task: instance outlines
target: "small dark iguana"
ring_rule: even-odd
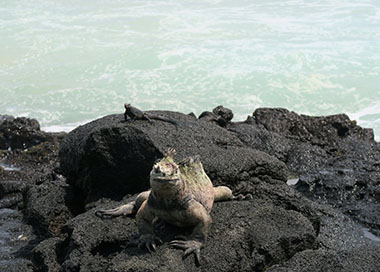
[[[162,116],[151,114],[149,114],[140,110],[135,107],[131,106],[131,104],[127,103],[124,104],[125,110],[124,117],[127,122],[128,118],[128,117],[132,119],[130,120],[147,120],[152,123],[152,119],[161,121],[168,122],[174,125],[178,125],[178,122],[168,118]]]

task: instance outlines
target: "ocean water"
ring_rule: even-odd
[[[111,113],[123,113],[123,103],[128,102],[144,110],[162,109],[197,114],[221,104],[232,109],[235,115],[234,121],[243,120],[258,107],[284,107],[302,114],[323,115],[345,112],[361,126],[374,128],[377,140],[380,140],[380,0],[374,0],[174,0],[81,0],[0,0],[0,113],[37,118],[45,130],[69,130],[80,124]]]

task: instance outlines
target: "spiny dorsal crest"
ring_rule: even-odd
[[[174,157],[176,154],[176,150],[173,148],[168,148],[167,152],[165,154],[163,159],[162,160],[170,162],[174,162]]]
[[[167,152],[165,153],[165,157],[169,157],[174,158],[174,157],[176,154],[176,150],[173,148],[168,148]]]
[[[201,159],[200,161],[200,157],[201,156],[198,155],[194,156],[186,158],[180,162],[179,161],[178,165],[183,166],[189,166],[195,164],[200,163]]]

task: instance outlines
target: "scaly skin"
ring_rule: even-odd
[[[153,166],[150,176],[150,180],[151,190],[139,194],[135,201],[129,203],[112,210],[102,210],[95,212],[99,216],[114,216],[134,214],[137,210],[136,220],[140,236],[138,243],[138,248],[145,248],[150,252],[155,250],[157,244],[162,243],[154,234],[153,227],[153,219],[159,218],[169,223],[180,227],[193,226],[194,228],[192,233],[189,238],[181,237],[168,243],[174,247],[179,248],[184,250],[184,256],[194,253],[198,264],[200,260],[200,250],[207,238],[212,220],[210,214],[214,201],[229,200],[234,198],[230,189],[224,186],[213,187],[212,183],[205,172],[198,156],[186,159],[178,164],[174,162],[175,149],[169,149],[164,158]]]

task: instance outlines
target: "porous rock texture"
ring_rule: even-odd
[[[264,108],[255,110],[252,122],[237,123],[230,126],[230,130],[235,132],[241,141],[255,149],[268,153],[285,162],[291,174],[299,179],[295,188],[309,198],[322,203],[328,203],[332,205],[369,228],[378,235],[380,234],[380,144],[375,141],[372,129],[366,129],[358,126],[344,114],[322,117],[313,117],[297,114],[284,109],[268,109]]]
[[[241,140],[233,133],[213,123],[197,120],[190,116],[179,113],[167,112],[152,112],[175,119],[180,125],[176,126],[162,121],[146,122],[146,120],[124,121],[123,115],[113,115],[102,118],[80,127],[71,132],[62,142],[60,152],[61,168],[69,183],[83,191],[87,198],[87,203],[102,197],[122,198],[125,194],[139,192],[149,187],[149,174],[153,164],[156,160],[162,157],[169,147],[175,148],[177,152],[176,160],[180,160],[189,156],[200,155],[203,165],[214,184],[227,184],[233,187],[237,186],[241,181],[257,178],[267,178],[285,183],[287,178],[287,170],[284,163],[265,153],[245,146]]]
[[[54,202],[44,200],[44,198],[36,188],[41,184],[45,187],[51,187],[59,174],[59,162],[58,158],[59,142],[65,134],[61,133],[49,133],[41,131],[39,123],[35,120],[22,117],[16,118],[9,116],[0,115],[0,271],[38,271],[37,266],[32,262],[33,250],[46,236],[45,229],[41,232],[39,227],[48,221],[43,210],[53,209]],[[54,219],[50,221],[59,230],[67,219],[58,221]],[[62,199],[62,191],[56,194],[48,189],[51,199]],[[32,196],[33,201],[27,202],[27,195]],[[37,212],[28,214],[27,210]],[[67,209],[66,205],[62,205],[62,209]],[[29,224],[36,222],[34,226]],[[40,213],[41,217],[35,216]]]
[[[25,219],[33,226],[35,234],[26,246],[16,252],[15,259],[32,271],[335,271],[379,271],[380,248],[379,199],[380,146],[374,140],[372,131],[358,126],[344,114],[324,117],[313,117],[296,114],[285,109],[258,109],[243,122],[232,122],[232,111],[221,106],[199,119],[178,112],[158,111],[151,112],[178,121],[178,126],[154,119],[151,123],[145,120],[124,121],[122,114],[107,116],[79,127],[63,138],[53,135],[55,140],[48,140],[30,148],[3,152],[4,161],[21,167],[21,171],[3,171],[0,176],[6,182],[0,187],[3,197],[15,193],[24,196],[18,207],[24,212]],[[169,146],[177,150],[176,160],[199,154],[206,172],[215,185],[227,185],[237,194],[251,194],[253,199],[215,203],[211,214],[213,221],[209,237],[201,253],[201,265],[197,266],[192,255],[182,259],[182,251],[169,247],[167,243],[177,235],[191,234],[191,229],[176,228],[159,220],[154,225],[155,232],[164,242],[153,254],[128,246],[128,242],[136,238],[138,231],[133,216],[104,219],[95,216],[95,210],[115,207],[133,200],[137,193],[149,187],[149,173],[155,160],[161,158]],[[8,185],[23,180],[30,180],[27,186]],[[286,183],[290,179],[299,181],[291,186]],[[57,146],[59,146],[60,165],[57,161]]]
[[[47,141],[52,141],[55,137],[62,134],[56,133],[47,133],[40,130],[40,126],[39,122],[35,119],[30,119],[25,117],[21,117],[15,118],[13,116],[5,115],[0,115],[0,149],[23,149],[31,147]]]

